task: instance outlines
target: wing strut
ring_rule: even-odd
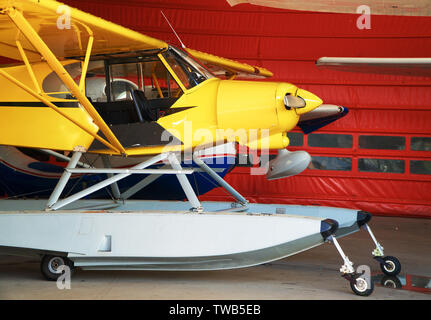
[[[4,11],[27,39],[33,46],[45,59],[47,63],[69,89],[92,118],[94,122],[99,128],[105,136],[112,146],[110,148],[116,153],[120,153],[125,154],[126,152],[124,148],[110,129],[92,105],[88,99],[62,65],[57,58],[22,14],[22,13],[14,8],[7,8]],[[86,60],[91,50],[91,35],[87,49]]]
[[[42,91],[38,83],[35,75],[24,50],[21,44],[21,42],[17,40],[16,43],[18,49],[24,62],[29,73],[36,90],[37,90],[37,93],[41,93]]]

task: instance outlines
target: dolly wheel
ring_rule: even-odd
[[[383,273],[389,276],[395,276],[399,274],[401,270],[401,265],[399,261],[396,257],[388,256],[383,258],[384,263],[380,263],[380,267]]]
[[[359,277],[359,278],[356,279],[356,283],[352,282],[350,284],[352,290],[356,295],[363,296],[367,296],[371,295],[374,290],[374,284],[371,279],[370,286],[369,286],[367,281],[364,279]]]
[[[65,257],[59,256],[48,255],[44,255],[41,261],[41,271],[43,275],[47,280],[52,281],[56,281],[62,274],[62,272],[58,270],[60,266],[64,265],[69,267],[72,271],[73,267],[73,262],[69,259]]]

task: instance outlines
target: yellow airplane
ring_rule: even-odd
[[[264,68],[250,65],[187,48],[180,49],[160,40],[136,32],[55,1],[47,0],[0,0],[0,55],[23,62],[17,65],[0,68],[0,145],[41,149],[51,152],[57,151],[56,156],[64,159],[64,153],[73,152],[74,157],[68,158],[69,164],[46,206],[54,210],[68,203],[56,204],[71,174],[107,173],[110,179],[97,187],[115,186],[115,182],[133,173],[155,173],[145,168],[159,161],[168,161],[174,169],[161,174],[180,174],[183,167],[168,155],[175,153],[192,155],[193,160],[242,203],[248,202],[195,156],[202,150],[225,143],[237,143],[252,150],[279,149],[279,156],[262,169],[269,179],[278,179],[304,171],[312,158],[305,151],[292,153],[284,149],[289,145],[287,133],[299,123],[316,129],[315,120],[323,120],[323,126],[348,112],[340,106],[324,105],[319,97],[290,83],[235,80],[236,77],[260,78],[271,77],[272,73]],[[103,155],[105,169],[76,168],[83,153]],[[110,156],[137,158],[131,171],[111,169]],[[194,208],[201,208],[187,180],[178,178]],[[116,199],[123,199],[118,189],[113,191]],[[87,193],[78,193],[81,198],[96,189],[93,185]]]
[[[63,159],[67,151],[74,153],[44,208],[48,211],[56,210],[110,185],[115,199],[126,199],[164,174],[175,174],[194,212],[203,212],[202,207],[186,176],[194,170],[183,169],[176,154],[191,152],[193,161],[238,200],[219,220],[220,226],[214,224],[211,214],[185,216],[171,212],[167,216],[175,220],[163,220],[156,214],[134,216],[125,229],[123,223],[113,223],[108,213],[102,224],[108,227],[102,238],[88,246],[79,241],[88,241],[93,219],[99,221],[100,215],[87,219],[75,214],[72,221],[78,221],[78,229],[65,224],[63,229],[51,227],[58,222],[42,212],[25,218],[36,239],[29,242],[29,232],[17,232],[7,224],[21,218],[19,214],[1,215],[3,231],[2,246],[13,247],[31,246],[53,252],[71,251],[77,264],[83,266],[78,259],[99,259],[100,254],[111,252],[124,239],[124,251],[120,258],[140,256],[129,266],[145,268],[148,261],[136,262],[143,257],[175,256],[170,270],[218,269],[253,265],[293,254],[322,243],[330,237],[344,261],[341,271],[357,294],[370,295],[374,287],[356,273],[352,263],[340,248],[333,233],[339,228],[336,219],[349,215],[349,224],[340,228],[339,235],[346,235],[367,223],[372,216],[368,213],[346,210],[296,208],[299,216],[282,215],[289,229],[275,228],[284,236],[288,235],[286,251],[278,251],[279,238],[259,228],[259,234],[265,237],[263,244],[255,237],[257,221],[246,215],[239,220],[232,211],[246,211],[248,202],[200,159],[208,146],[236,142],[251,149],[278,149],[285,159],[289,140],[285,134],[299,123],[320,119],[331,120],[335,114],[346,113],[338,106],[322,105],[322,100],[313,94],[288,83],[234,80],[236,76],[269,77],[273,74],[264,68],[252,66],[191,49],[181,49],[54,1],[46,0],[0,0],[0,55],[24,62],[18,65],[0,68],[0,145],[42,149]],[[108,178],[63,199],[59,199],[72,174],[106,174]],[[120,195],[116,182],[132,174],[148,174],[145,178]],[[111,168],[110,156],[134,157],[142,160],[128,168]],[[84,152],[102,156],[104,168],[98,169],[78,161]],[[235,240],[243,234],[245,220],[250,221],[250,233],[256,244],[250,247],[248,240]],[[42,267],[56,269],[62,260],[48,255],[42,261]],[[237,252],[252,252],[252,255],[233,254],[239,261],[226,254],[236,242],[244,244]],[[271,176],[275,179],[286,175],[279,170],[288,162],[275,160],[270,167],[278,167]],[[191,250],[184,255],[188,260],[187,265],[178,260],[178,250],[186,247]],[[69,240],[93,251],[80,255],[81,249],[71,249]],[[147,169],[152,165],[166,160],[172,168]],[[166,252],[152,251],[158,238]],[[257,254],[265,243],[272,255]],[[189,219],[172,232],[170,228],[183,218]],[[198,239],[207,238],[209,242],[196,241],[185,236],[191,233]],[[268,226],[268,231],[278,224],[277,215]],[[116,268],[119,260],[113,260],[104,266]],[[152,247],[142,254],[142,243]],[[55,217],[69,219],[72,215],[53,215]],[[50,242],[40,232],[57,240]],[[58,277],[58,272],[51,271],[53,280]],[[124,215],[115,215],[115,221],[120,221]],[[171,242],[179,247],[171,251]],[[220,244],[220,249],[214,250],[214,243]],[[152,241],[141,240],[144,234]],[[383,250],[375,240],[378,250]],[[167,268],[163,261],[160,268]],[[219,263],[218,256],[225,260]],[[111,248],[112,237],[115,245]]]

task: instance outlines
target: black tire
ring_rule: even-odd
[[[46,279],[50,281],[56,281],[62,274],[62,272],[57,272],[56,269],[62,265],[68,266],[72,272],[73,268],[73,262],[69,259],[65,257],[59,256],[49,255],[45,255],[42,257],[41,264],[41,270],[42,274],[45,278]]]
[[[397,258],[396,257],[388,256],[383,258],[385,264],[381,263],[380,266],[381,269],[383,273],[389,276],[396,276],[400,273],[401,269],[401,264]]]
[[[350,284],[352,290],[356,295],[363,296],[368,296],[372,294],[374,290],[374,284],[372,280],[370,278],[370,285],[369,287],[367,281],[363,278],[360,277],[356,279],[356,283],[355,284],[351,283]]]

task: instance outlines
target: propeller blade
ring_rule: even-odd
[[[319,129],[339,119],[344,116],[348,113],[348,109],[346,107],[335,105],[323,104],[311,111],[302,115],[301,116],[298,125],[305,134],[307,134]]]

